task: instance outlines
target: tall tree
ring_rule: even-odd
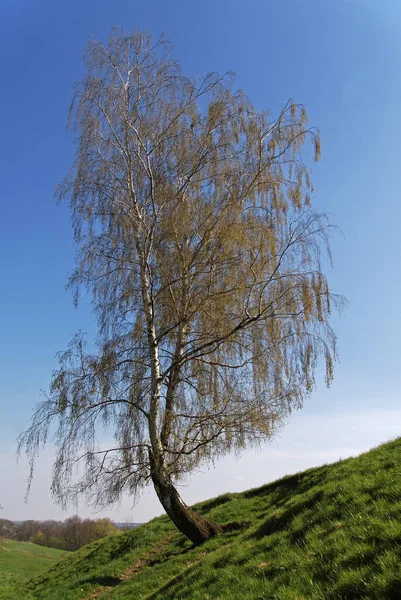
[[[321,255],[327,255],[330,226],[326,217],[312,210],[310,174],[299,152],[308,139],[319,159],[319,138],[316,131],[308,128],[305,109],[290,100],[275,119],[266,111],[258,112],[242,91],[233,91],[233,76],[211,73],[197,79],[184,76],[164,38],[153,44],[150,35],[140,32],[128,34],[114,28],[106,45],[91,39],[85,55],[87,74],[77,87],[69,122],[75,134],[76,154],[72,169],[59,188],[59,198],[69,200],[77,250],[76,269],[69,281],[77,304],[82,286],[91,293],[99,331],[97,352],[89,352],[80,333],[61,356],[46,399],[38,405],[30,427],[21,435],[20,444],[33,461],[54,420],[58,423],[52,491],[64,504],[82,492],[95,504],[106,505],[118,499],[125,489],[134,494],[151,481],[167,514],[184,534],[197,544],[222,530],[220,526],[195,513],[182,500],[174,484],[200,464],[271,436],[289,410],[300,406],[314,386],[314,374],[320,355],[325,359],[327,385],[332,381],[336,339],[328,321],[332,303],[342,301],[331,294],[321,264]],[[83,463],[82,479],[73,478],[76,462]],[[95,433],[103,426],[106,432],[100,437]]]

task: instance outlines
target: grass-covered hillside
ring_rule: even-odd
[[[33,580],[7,598],[51,600],[90,599],[195,600],[240,599],[321,600],[356,599],[393,600],[401,598],[401,438],[375,449],[359,457],[316,468],[240,494],[228,494],[197,506],[201,511],[220,522],[244,522],[243,528],[230,531],[195,548],[163,517],[121,535],[96,542],[67,557],[58,565]]]
[[[9,540],[0,540],[0,598],[9,597],[10,590],[18,590],[24,582],[37,575],[47,570],[64,556],[66,552],[29,543],[18,542]],[[13,592],[12,597],[24,598],[20,594]]]

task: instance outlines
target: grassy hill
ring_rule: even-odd
[[[17,542],[9,540],[4,540],[0,542],[0,598],[7,597],[11,590],[20,587],[22,583],[39,574],[47,570],[62,558],[66,553],[59,550],[44,547],[29,543]],[[21,595],[18,596],[21,600]]]
[[[96,542],[65,558],[60,564],[34,579],[7,598],[51,600],[119,600],[123,599],[162,600],[274,599],[281,600],[350,600],[354,599],[397,600],[401,599],[401,438],[360,456],[310,470],[240,494],[227,494],[199,505],[198,509],[219,522],[244,522],[243,528],[230,531],[198,547],[194,547],[174,529],[166,517],[161,517],[126,533]]]

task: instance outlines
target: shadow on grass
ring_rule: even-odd
[[[195,510],[201,514],[206,514],[215,508],[222,505],[232,501],[233,497],[230,493],[224,494],[218,497],[208,501],[198,504],[193,507]]]
[[[175,586],[181,583],[185,580],[188,575],[190,576],[194,574],[190,572],[198,565],[197,561],[196,563],[192,564],[186,568],[174,577],[167,582],[157,590],[147,597],[147,600],[155,600],[158,598],[162,598],[166,597],[167,592],[171,591]]]
[[[250,527],[251,523],[250,521],[232,521],[225,523],[221,524],[223,534],[224,533],[228,533],[236,531],[242,531],[247,529]]]
[[[122,556],[124,556],[130,552],[135,549],[136,545],[131,540],[127,540],[122,543],[120,543],[117,547],[110,551],[109,558],[110,556],[110,560],[116,560]]]
[[[290,506],[284,510],[279,510],[270,515],[270,517],[254,532],[248,536],[251,539],[259,540],[264,537],[282,530],[299,514],[313,507],[324,495],[322,490],[318,490],[315,494],[303,500],[301,499],[297,504]]]
[[[400,598],[401,582],[401,577],[399,577],[395,576],[388,584],[386,588],[386,596],[387,600],[399,600]]]
[[[109,576],[101,576],[97,577],[95,576],[87,579],[82,583],[88,583],[104,587],[115,587],[121,583],[121,579],[117,577]]]
[[[292,497],[295,489],[300,493],[303,493],[316,486],[324,482],[327,473],[329,468],[326,464],[324,466],[311,469],[302,473],[298,473],[293,475],[287,476],[277,481],[268,484],[261,487],[252,489],[242,493],[241,496],[244,498],[249,499],[270,494],[274,492],[278,493],[280,497],[278,499],[281,503],[291,497]]]

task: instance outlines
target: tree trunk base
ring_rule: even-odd
[[[151,477],[158,497],[164,509],[179,531],[196,545],[199,545],[206,541],[210,538],[223,532],[223,527],[204,517],[186,505],[181,498],[178,492],[171,481],[161,476],[152,469]]]

